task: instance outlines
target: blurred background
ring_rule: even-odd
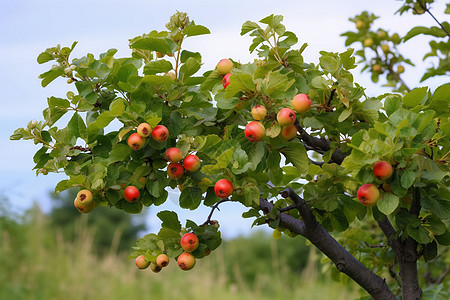
[[[132,217],[113,209],[102,208],[82,217],[73,207],[74,190],[54,196],[54,186],[61,180],[66,179],[64,174],[34,175],[33,155],[39,148],[30,142],[8,140],[10,135],[33,119],[41,120],[48,96],[64,97],[67,91],[74,88],[60,78],[43,89],[37,76],[51,68],[48,64],[40,65],[35,61],[39,53],[54,45],[70,46],[74,40],[78,42],[71,59],[91,53],[97,56],[111,48],[119,49],[116,57],[129,56],[128,39],[155,29],[162,30],[172,14],[178,11],[187,12],[191,20],[210,29],[212,34],[188,39],[184,45],[185,49],[201,52],[204,64],[202,71],[213,69],[220,59],[228,57],[243,62],[252,61],[257,56],[248,52],[252,38],[239,36],[242,24],[248,20],[257,21],[271,14],[283,14],[285,27],[299,36],[299,45],[305,42],[309,44],[304,53],[305,62],[317,63],[320,50],[337,52],[346,50],[341,33],[356,29],[349,19],[365,9],[380,17],[374,25],[404,36],[412,26],[435,24],[429,15],[395,14],[403,2],[393,0],[297,1],[235,1],[197,0],[193,1],[105,0],[80,0],[71,2],[51,0],[0,0],[0,104],[0,200],[0,299],[116,299],[123,298],[134,299],[143,295],[173,299],[186,293],[200,299],[212,297],[220,299],[270,299],[289,296],[307,299],[323,299],[323,295],[333,295],[333,299],[350,299],[355,297],[356,287],[351,285],[346,289],[320,273],[330,265],[321,263],[314,249],[306,245],[302,238],[273,240],[269,228],[251,229],[252,220],[240,218],[244,208],[225,202],[214,215],[221,225],[224,244],[187,275],[180,273],[173,262],[169,269],[160,274],[137,270],[127,255],[136,238],[160,230],[156,213],[161,210],[176,210],[182,223],[187,219],[202,223],[210,211],[206,207],[193,212],[177,208],[178,194],[174,189],[165,204],[145,210],[141,215]],[[399,50],[417,66],[405,68],[404,79],[409,86],[428,86],[432,88],[442,83],[436,78],[420,84],[419,79],[430,62],[423,62],[422,58],[429,48],[426,38],[419,37],[409,41]],[[368,96],[375,96],[391,90],[372,83],[369,75],[357,69],[354,73],[357,82],[365,87]],[[434,5],[437,18],[443,20],[444,0]]]

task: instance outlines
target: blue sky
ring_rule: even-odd
[[[133,0],[123,1],[85,0],[69,1],[0,0],[0,85],[1,89],[0,130],[0,194],[9,198],[19,210],[30,206],[34,200],[45,210],[49,209],[48,194],[60,180],[65,179],[64,174],[34,175],[32,158],[38,147],[28,141],[10,141],[9,137],[16,128],[25,126],[32,119],[42,120],[42,111],[46,106],[46,98],[53,95],[64,97],[68,86],[63,79],[57,80],[44,89],[40,85],[38,75],[49,69],[49,64],[37,65],[36,58],[39,53],[57,44],[69,47],[74,40],[79,42],[71,58],[83,57],[88,51],[96,56],[110,48],[119,49],[117,57],[130,55],[128,39],[154,29],[162,31],[169,18],[176,10],[187,12],[192,20],[209,28],[212,34],[189,39],[185,45],[186,49],[202,52],[205,70],[212,69],[221,58],[230,57],[242,62],[251,61],[256,57],[247,53],[251,38],[239,35],[241,26],[247,20],[257,21],[270,14],[280,14],[284,16],[284,23],[288,30],[293,31],[299,38],[300,43],[307,42],[310,46],[304,51],[305,62],[317,62],[320,50],[337,52],[345,50],[344,39],[338,36],[343,32],[354,29],[354,25],[347,20],[365,9],[381,17],[374,25],[402,35],[415,25],[435,25],[429,16],[393,15],[403,2],[394,0],[292,1],[218,1],[208,0],[186,1],[155,1]],[[429,48],[426,39],[418,38],[412,40],[402,48],[405,56],[411,58],[416,65],[416,69],[406,67],[405,80],[410,86],[428,85],[435,86],[445,81],[438,79],[420,84],[419,79],[423,70],[429,64],[420,60]],[[225,238],[248,233],[252,221],[241,219],[242,209],[235,204],[227,203],[214,215],[222,225]],[[356,81],[365,86],[369,95],[376,95],[390,90],[381,89],[370,82],[368,75],[354,71]],[[189,218],[202,223],[210,210],[206,208],[194,213],[177,209],[181,219]],[[171,199],[160,209],[176,209],[176,193],[171,194]],[[158,227],[158,220],[153,216],[156,210],[152,210],[148,220],[151,227]],[[436,6],[436,12],[443,11],[444,2],[440,1]],[[448,20],[448,16],[437,13],[438,20]]]

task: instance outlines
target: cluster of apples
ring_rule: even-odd
[[[311,100],[307,94],[302,93],[297,95],[291,100],[294,110],[287,108],[282,108],[277,114],[276,119],[282,128],[280,134],[283,139],[289,141],[296,137],[297,133],[297,128],[294,124],[296,120],[296,113],[305,113],[311,108]],[[265,137],[265,127],[260,121],[266,117],[267,113],[267,109],[262,105],[258,104],[252,107],[251,114],[255,120],[248,123],[244,129],[244,133],[247,139],[251,142],[259,142]]]
[[[179,255],[177,259],[177,263],[180,269],[185,271],[190,270],[195,266],[196,260],[194,256],[191,252],[195,251],[199,245],[199,240],[197,236],[193,233],[187,233],[182,236],[180,243],[181,247],[185,252]],[[135,261],[136,266],[140,269],[145,269],[149,267],[153,272],[157,273],[161,271],[165,267],[169,264],[169,257],[164,253],[157,256],[155,262],[149,261],[146,260],[145,255],[141,255],[136,258]]]
[[[128,145],[134,150],[140,150],[144,145],[147,137],[151,135],[155,141],[160,142],[164,142],[169,136],[169,132],[167,128],[163,125],[157,125],[152,129],[149,124],[144,122],[140,124],[137,128],[137,132],[130,135],[128,139]]]
[[[167,168],[167,172],[169,177],[173,179],[177,179],[181,178],[184,174],[185,170],[192,173],[197,171],[201,166],[201,162],[198,156],[194,154],[190,154],[185,157],[181,163],[182,157],[183,159],[181,149],[174,147],[167,149],[165,156],[169,164]]]
[[[358,189],[357,194],[358,200],[364,205],[368,207],[375,206],[380,196],[380,192],[375,184],[369,183],[364,184]],[[375,176],[378,180],[385,180],[389,178],[393,173],[393,168],[391,164],[386,161],[378,161],[373,168],[373,172]]]

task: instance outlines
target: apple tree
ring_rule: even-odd
[[[248,21],[242,25],[241,35],[250,35],[253,40],[248,50],[258,56],[253,62],[242,63],[236,58],[218,58],[217,67],[201,74],[202,53],[183,48],[185,39],[211,33],[206,27],[195,23],[184,13],[176,12],[163,31],[155,31],[130,39],[131,57],[117,58],[115,48],[97,56],[91,54],[72,60],[69,56],[76,45],[49,48],[38,56],[38,63],[54,62],[50,70],[40,75],[44,87],[61,77],[74,87],[64,98],[50,97],[41,121],[32,121],[11,136],[11,140],[28,139],[40,146],[33,158],[37,175],[63,171],[68,177],[56,185],[55,193],[77,186],[81,191],[73,203],[82,213],[110,207],[134,214],[141,213],[143,206],[162,205],[167,199],[169,189],[179,189],[179,207],[194,210],[203,205],[211,208],[211,213],[202,220],[180,220],[175,212],[165,210],[156,215],[162,222],[159,232],[146,235],[137,241],[132,254],[137,266],[159,272],[170,259],[176,259],[182,270],[192,269],[198,259],[204,259],[222,243],[218,221],[213,220],[213,213],[224,201],[248,207],[242,217],[255,219],[253,225],[266,225],[291,237],[303,236],[319,249],[336,268],[356,282],[374,299],[418,299],[429,290],[432,294],[448,296],[449,283],[443,279],[448,272],[450,233],[449,228],[450,206],[449,176],[450,126],[449,118],[450,84],[443,85],[433,90],[425,86],[409,89],[401,79],[401,65],[413,63],[396,52],[396,46],[403,40],[397,35],[379,35],[370,28],[375,16],[365,12],[354,18],[357,31],[345,33],[348,45],[361,41],[362,50],[349,49],[341,53],[322,51],[318,62],[305,62],[302,55],[307,43],[300,44],[296,35],[282,24],[283,16],[269,15],[258,22]],[[383,73],[395,91],[374,97],[366,95],[364,88],[354,81],[352,70],[356,68],[356,57],[362,57],[362,64],[380,67],[369,69],[375,82]],[[412,29],[408,37],[422,33],[445,39],[431,45],[433,54],[448,57],[448,23],[444,23],[441,32],[436,29]],[[441,64],[423,78],[449,73],[448,62],[442,59]],[[430,1],[423,1],[427,12]]]

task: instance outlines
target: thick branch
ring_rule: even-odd
[[[339,271],[347,275],[362,287],[375,299],[396,299],[395,295],[392,293],[384,279],[383,279],[367,268],[353,256],[328,233],[315,218],[311,210],[304,199],[297,195],[292,189],[288,188],[282,192],[282,196],[289,196],[297,206],[302,217],[303,221],[297,219],[284,213],[280,213],[280,226],[288,229],[307,238],[313,244],[322,252],[333,261]],[[263,211],[268,212],[273,209],[273,204],[264,199],[260,199],[260,206]]]
[[[332,148],[330,146],[331,142],[325,138],[321,137],[321,138],[314,137],[307,133],[297,120],[295,124],[300,135],[299,137],[304,145],[306,150],[312,150],[318,153],[323,154]],[[346,156],[338,147],[333,153],[331,159],[328,163],[333,163],[341,164]]]

